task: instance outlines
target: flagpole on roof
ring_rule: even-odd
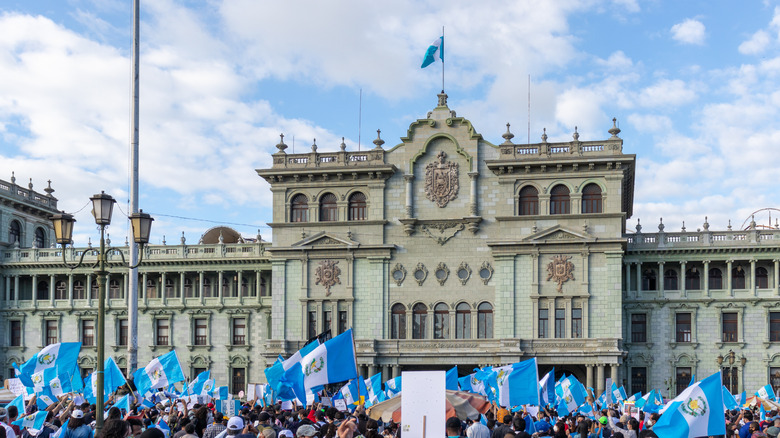
[[[440,57],[442,61],[442,92],[443,94],[445,89],[444,86],[444,58],[443,54],[444,50],[444,26],[442,26],[442,37],[440,51]]]

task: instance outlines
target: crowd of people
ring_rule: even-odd
[[[15,405],[0,409],[0,438],[216,438],[381,438],[402,437],[406,433],[395,423],[372,419],[367,411],[359,406],[351,412],[315,404],[309,408],[285,409],[279,404],[267,406],[249,402],[243,404],[238,412],[229,417],[218,410],[213,403],[197,404],[188,409],[186,403],[168,400],[151,407],[134,406],[128,412],[112,406],[105,414],[102,430],[95,432],[95,406],[85,402],[79,405],[64,395],[58,402],[47,407],[46,421],[39,430],[19,426],[20,413]],[[661,415],[657,413],[647,414],[640,412],[630,415],[620,412],[615,404],[613,409],[604,409],[588,416],[581,413],[559,417],[554,410],[544,408],[533,414],[525,409],[514,412],[494,406],[478,418],[462,420],[454,416],[446,420],[445,437],[491,438],[523,438],[549,436],[559,438],[638,438],[659,436],[653,430]],[[780,412],[772,410],[764,414],[755,409],[726,411],[726,437],[753,438],[763,437],[776,438],[780,430]],[[31,403],[27,405],[31,412],[35,410],[35,404]]]

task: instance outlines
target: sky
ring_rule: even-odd
[[[337,150],[343,136],[349,151],[371,144],[379,128],[388,148],[399,143],[409,125],[434,107],[441,87],[441,63],[420,69],[425,49],[445,30],[444,80],[450,108],[470,120],[485,140],[498,145],[509,122],[517,143],[530,142],[539,142],[544,127],[551,141],[570,141],[576,125],[581,140],[606,140],[613,117],[617,118],[626,153],[637,154],[634,213],[627,226],[633,230],[639,218],[646,232],[654,231],[661,217],[668,231],[701,228],[706,216],[712,230],[741,227],[754,211],[780,206],[780,192],[774,188],[780,155],[780,3],[772,1],[694,0],[582,0],[449,1],[445,9],[440,2],[421,0],[365,1],[141,0],[140,111],[140,208],[154,216],[151,243],[178,244],[182,235],[192,244],[209,228],[226,224],[246,236],[270,240],[271,194],[267,184],[254,170],[269,167],[281,132],[297,152],[308,151],[315,138],[320,151]],[[98,235],[87,206],[90,196],[103,190],[118,199],[118,215],[128,211],[132,16],[131,0],[3,0],[0,11],[0,179],[25,186],[30,182],[41,193],[50,179],[61,209],[77,215],[74,237],[77,246]],[[128,225],[115,217],[110,233],[121,241]],[[758,212],[756,222],[769,224],[769,211]]]

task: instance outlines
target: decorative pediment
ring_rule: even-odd
[[[550,228],[531,235],[523,239],[525,241],[570,241],[587,240],[591,239],[588,235],[573,231],[565,228],[559,225],[556,225]]]
[[[359,246],[359,242],[351,239],[351,233],[346,237],[337,236],[323,231],[308,237],[293,244],[292,247],[301,247],[306,246],[327,248],[345,246]]]

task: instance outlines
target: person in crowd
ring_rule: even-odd
[[[91,427],[85,422],[86,420],[84,412],[79,409],[74,409],[71,414],[66,429],[61,436],[61,438],[94,438],[94,433]]]
[[[453,438],[462,437],[461,433],[462,431],[462,424],[460,420],[456,417],[451,417],[446,420],[446,434],[448,438]],[[495,433],[494,431],[493,437],[495,437]],[[504,438],[503,434],[500,438]],[[511,422],[511,416],[510,419]]]
[[[206,429],[203,435],[203,438],[215,438],[226,429],[226,426],[224,416],[221,412],[218,411],[213,414],[213,422]],[[197,432],[197,427],[195,423],[189,422],[195,427]]]

